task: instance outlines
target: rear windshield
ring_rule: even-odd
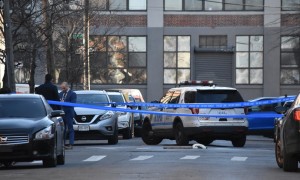
[[[109,97],[111,101],[111,102],[118,103],[124,103],[124,100],[122,95],[109,95]]]
[[[42,118],[46,116],[47,116],[46,110],[44,104],[41,99],[37,98],[29,99],[30,98],[25,98],[23,99],[1,99],[0,104],[0,118]]]
[[[90,105],[105,106],[109,105],[109,101],[106,95],[104,94],[77,94],[77,103]]]
[[[223,103],[238,102],[242,102],[244,101],[239,92],[235,90],[199,90],[196,92],[194,91],[186,92],[185,97],[185,103]]]

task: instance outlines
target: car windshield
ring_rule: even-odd
[[[234,90],[198,90],[196,96],[196,103],[222,103],[239,102],[243,102],[243,99],[238,91]]]
[[[103,106],[107,106],[109,105],[109,101],[106,95],[104,94],[77,94],[77,103],[82,104],[92,105]]]
[[[109,99],[110,98],[112,102],[119,103],[124,103],[124,100],[122,95],[109,95]]]
[[[0,104],[0,119],[3,118],[34,118],[32,119],[41,118],[47,116],[46,110],[44,104],[42,100],[38,98],[25,98],[23,99],[1,99]]]

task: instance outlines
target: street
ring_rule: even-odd
[[[158,146],[146,146],[139,137],[131,140],[120,140],[118,145],[106,145],[106,141],[82,141],[76,142],[74,149],[66,152],[66,164],[55,168],[43,168],[41,160],[29,163],[18,163],[13,167],[8,169],[0,168],[0,174],[1,180],[18,180],[61,179],[65,180],[98,179],[168,179],[172,180],[191,179],[197,180],[201,179],[228,179],[232,180],[239,179],[299,179],[299,169],[297,173],[286,173],[277,167],[274,156],[274,144],[272,139],[256,136],[248,136],[245,148],[233,148],[231,142],[221,141],[215,141],[205,149],[192,149],[176,147],[174,141],[165,140]]]

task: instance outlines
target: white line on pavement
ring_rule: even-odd
[[[249,158],[247,157],[240,157],[234,156],[236,157],[232,157],[231,160],[232,161],[245,161]]]
[[[99,161],[105,158],[107,156],[93,156],[89,157],[89,158],[84,160],[84,162],[94,162]]]
[[[138,150],[147,150],[151,148],[149,148],[143,147],[145,148],[135,148]]]
[[[154,156],[139,156],[130,160],[133,161],[141,161],[149,159],[153,157]]]
[[[179,159],[183,160],[194,160],[199,158],[201,156],[185,156]]]

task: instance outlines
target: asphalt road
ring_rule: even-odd
[[[253,179],[258,180],[272,179],[276,180],[285,179],[291,180],[300,178],[300,170],[296,173],[286,173],[277,167],[274,156],[274,144],[271,139],[254,136],[250,136],[247,140],[247,145],[243,148],[233,148],[230,142],[222,141],[216,141],[205,149],[174,149],[174,141],[164,140],[159,146],[150,146],[144,145],[141,139],[137,138],[130,140],[120,140],[118,145],[106,145],[106,141],[79,141],[73,150],[67,151],[66,165],[53,168],[43,168],[40,161],[29,163],[18,163],[13,167],[9,169],[0,168],[0,180],[38,180],[42,179],[57,180],[119,180],[151,179],[176,180],[187,180],[192,179],[199,180],[214,179],[227,180]]]

